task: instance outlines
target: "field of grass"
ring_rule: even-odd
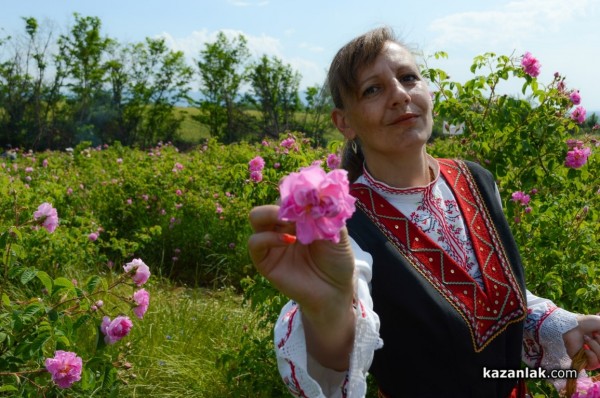
[[[210,290],[175,287],[166,284],[150,290],[152,295],[152,304],[144,319],[132,333],[130,343],[124,347],[123,355],[134,366],[122,375],[128,384],[121,391],[121,396],[136,397],[222,397],[229,396],[230,388],[222,370],[216,365],[219,355],[226,350],[238,345],[242,334],[255,331],[253,317],[249,310],[241,305],[241,298],[231,290]]]
[[[182,142],[193,145],[198,143],[205,139],[210,138],[210,133],[207,126],[193,119],[193,116],[198,114],[200,112],[197,108],[191,107],[178,107],[177,109],[178,113],[184,117],[182,124],[179,131],[179,137]],[[325,133],[324,138],[327,143],[335,140],[342,140],[343,138],[339,132],[335,128],[332,123],[330,130],[329,128]],[[305,114],[299,111],[296,116],[296,120],[304,120]],[[257,111],[249,111],[257,114]]]

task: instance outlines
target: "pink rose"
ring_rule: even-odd
[[[132,321],[126,316],[118,316],[112,321],[108,316],[104,316],[101,326],[101,330],[105,337],[105,342],[108,344],[113,344],[128,335],[133,325]]]
[[[34,220],[38,221],[50,233],[54,232],[58,225],[59,220],[58,218],[56,209],[54,209],[50,203],[44,202],[38,208],[33,214]]]
[[[581,124],[585,122],[586,114],[586,109],[582,106],[580,105],[575,108],[571,114],[571,119],[572,119],[578,123]]]
[[[126,273],[133,272],[135,269],[135,273],[132,278],[132,279],[137,286],[141,286],[146,283],[149,278],[151,274],[148,266],[140,259],[135,259],[125,265],[124,269]]]
[[[540,72],[541,65],[538,60],[534,57],[527,51],[523,56],[521,61],[521,65],[525,73],[533,77],[537,77]]]
[[[133,299],[137,306],[133,310],[134,314],[140,319],[142,319],[148,308],[149,304],[150,296],[148,292],[144,289],[140,289],[133,294]]]
[[[265,163],[264,159],[260,156],[256,156],[256,157],[249,161],[249,171],[251,172],[256,171],[260,172],[264,169]]]
[[[528,204],[530,201],[530,195],[528,195],[521,191],[517,191],[512,194],[511,199],[512,201],[517,202],[524,206]]]
[[[588,147],[581,148],[575,148],[567,153],[565,160],[565,166],[571,168],[580,168],[586,164],[588,158],[591,153],[591,149]]]
[[[51,375],[52,379],[57,386],[62,389],[70,388],[75,382],[81,380],[82,364],[82,359],[74,353],[72,352],[57,350],[53,358],[47,358],[45,361],[45,366],[47,370]]]
[[[335,169],[339,168],[341,162],[339,157],[335,154],[332,153],[327,156],[327,158],[326,162],[329,169]]]
[[[310,166],[302,169],[297,173],[291,173],[280,182],[281,205],[279,211],[279,219],[296,222],[296,229],[298,240],[304,244],[308,244],[318,239],[322,239],[339,242],[339,233],[346,221],[355,211],[355,198],[349,194],[349,184],[346,171],[341,169],[333,170],[326,174],[324,170],[317,166]]]
[[[579,105],[581,101],[581,97],[579,93],[579,90],[574,90],[576,91],[571,92],[570,97],[569,95],[571,102],[575,105]]]
[[[98,238],[98,233],[94,232],[93,232],[88,235],[88,239],[93,242],[97,240]]]
[[[281,141],[280,146],[285,148],[288,149],[292,148],[296,142],[294,138],[290,137]]]
[[[252,181],[257,183],[262,181],[263,177],[261,171],[251,171],[250,174],[250,178]]]

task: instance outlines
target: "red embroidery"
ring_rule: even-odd
[[[294,363],[288,360],[290,367],[292,382],[288,379],[284,380],[285,383],[291,393],[295,396],[299,397],[308,398],[302,389],[295,373],[295,367]]]
[[[285,314],[283,318],[285,320],[287,320],[287,331],[285,336],[280,340],[278,344],[278,348],[280,348],[286,343],[290,336],[292,332],[293,322],[298,309],[298,305],[294,305],[292,309]]]
[[[441,172],[453,192],[465,220],[482,275],[483,287],[478,285],[465,268],[461,266],[449,254],[442,250],[437,242],[433,242],[420,228],[409,221],[405,216],[369,187],[361,184],[353,184],[351,192],[358,199],[356,203],[380,229],[415,269],[435,287],[450,304],[460,313],[470,330],[475,351],[480,351],[509,324],[523,319],[525,315],[525,302],[499,238],[470,172],[463,163],[446,160],[439,160]]]

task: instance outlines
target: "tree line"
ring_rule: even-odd
[[[25,33],[18,37],[0,37],[0,144],[37,150],[65,148],[87,140],[96,145],[118,141],[124,145],[146,147],[161,141],[178,142],[178,133],[185,117],[177,108],[182,105],[199,109],[192,117],[207,127],[211,136],[224,143],[275,137],[288,130],[302,131],[317,144],[321,144],[329,119],[324,115],[332,102],[320,85],[307,87],[301,100],[300,87],[301,74],[277,57],[264,55],[257,60],[252,59],[244,35],[229,38],[222,32],[218,33],[215,41],[207,44],[189,66],[182,52],[170,50],[163,38],[148,38],[138,43],[121,43],[103,34],[101,21],[98,17],[75,14],[68,33],[56,35],[52,27],[40,25],[34,17],[23,18]],[[199,99],[190,94],[195,87],[200,93]]]

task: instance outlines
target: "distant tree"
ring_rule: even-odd
[[[200,53],[200,58],[197,62],[197,66],[200,73],[202,100],[191,102],[200,109],[200,113],[195,119],[207,125],[211,135],[224,142],[233,142],[236,137],[235,126],[238,124],[235,119],[241,115],[236,105],[241,86],[245,79],[245,66],[249,56],[246,39],[242,34],[230,41],[223,32],[219,32],[215,42],[206,44],[204,49]]]
[[[596,113],[592,113],[592,114],[588,116],[582,126],[582,130],[588,133],[593,132],[598,132],[599,124],[599,118],[597,114]]]
[[[11,53],[5,61],[0,63],[0,104],[1,114],[5,117],[0,117],[0,141],[4,144],[10,142],[17,145],[37,149],[41,147],[51,147],[54,141],[51,133],[55,128],[52,115],[57,113],[59,104],[63,97],[60,91],[60,71],[55,71],[55,75],[53,80],[48,77],[48,69],[50,62],[53,32],[49,25],[40,26],[34,17],[22,18],[25,23],[25,37],[7,38],[0,43],[5,45],[4,49]],[[12,50],[8,51],[8,44],[12,44]]]
[[[123,115],[126,130],[130,132],[129,142],[146,146],[155,143],[160,140],[173,140],[182,122],[182,118],[178,117],[175,112],[175,105],[188,96],[190,82],[193,76],[193,71],[185,62],[184,54],[180,51],[173,51],[169,50],[163,38],[156,39],[146,38],[145,43],[141,43],[131,46],[128,51],[131,55],[131,69],[128,87],[125,93],[127,97]],[[113,85],[113,93],[118,96],[120,88]]]
[[[103,85],[106,79],[106,57],[108,48],[115,42],[111,39],[101,36],[101,20],[97,17],[84,17],[74,12],[75,22],[68,35],[60,35],[58,39],[59,52],[56,56],[57,63],[66,73],[66,86],[69,90],[69,108],[75,129],[76,140],[91,139],[92,141],[97,140],[91,120],[95,106],[99,104],[102,108],[106,100],[106,94],[103,90]]]
[[[313,139],[313,145],[318,146],[325,144],[324,138],[324,134],[327,129],[332,127],[330,116],[330,111],[333,107],[333,103],[328,90],[323,86],[316,85],[307,87],[305,98],[306,103],[305,108],[305,115],[303,125],[303,129],[307,136]]]
[[[252,94],[249,99],[262,111],[265,133],[275,138],[281,133],[295,126],[295,113],[300,107],[300,100],[298,92],[300,81],[300,74],[294,71],[290,65],[284,65],[282,61],[276,57],[270,58],[263,54],[259,62],[252,65],[249,74],[249,79]]]

